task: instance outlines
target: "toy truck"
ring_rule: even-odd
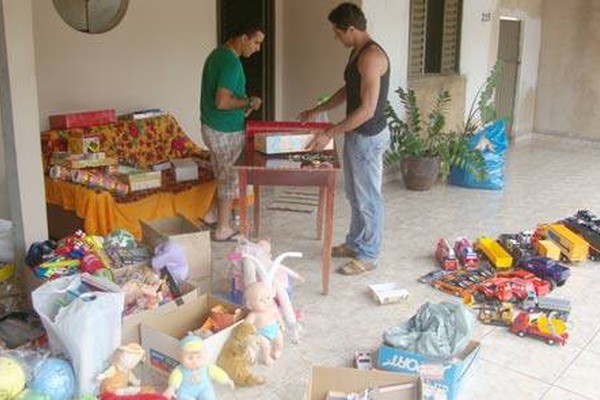
[[[462,265],[467,269],[477,269],[478,265],[479,259],[477,255],[474,250],[472,245],[468,239],[463,237],[458,239],[455,243],[454,248],[457,257]]]
[[[600,225],[596,224],[594,219],[587,214],[583,214],[588,218],[584,219],[576,217],[570,217],[560,222],[563,224],[569,229],[579,235],[588,243],[590,250],[589,258],[594,261],[600,260]],[[583,212],[581,210],[578,215]]]
[[[513,306],[509,303],[505,303],[495,302],[490,304],[485,302],[479,309],[478,315],[478,319],[481,323],[489,325],[504,326],[510,326],[512,323],[514,315]]]
[[[510,269],[513,263],[513,258],[507,252],[495,239],[489,238],[480,238],[477,243],[477,248],[482,252],[497,269]]]
[[[551,283],[552,289],[556,286],[562,286],[570,276],[571,273],[570,268],[560,264],[549,258],[540,256],[530,257],[519,260],[518,267],[531,273],[538,277]]]
[[[498,236],[497,241],[511,256],[513,260],[513,265],[517,263],[520,258],[535,255],[536,253],[533,243],[533,233],[529,231],[522,231],[516,234],[502,234]]]
[[[444,270],[452,271],[458,269],[459,264],[454,251],[449,245],[449,243],[444,239],[440,239],[437,243],[435,255],[439,263],[441,268]]]
[[[547,239],[537,241],[537,250],[539,255],[549,258],[556,261],[560,260],[561,252],[559,247],[552,241]]]
[[[549,297],[538,297],[533,290],[532,292],[528,292],[527,297],[521,302],[521,308],[531,313],[538,311],[546,313],[550,316],[558,318],[565,321],[567,320],[571,311],[571,304],[569,300]]]
[[[547,344],[552,345],[556,344],[565,345],[568,338],[568,334],[566,331],[566,324],[560,320],[546,317],[545,315],[541,315],[535,319],[530,317],[528,313],[524,312],[520,312],[514,320],[509,328],[511,332],[521,337],[530,336],[545,341]]]
[[[583,261],[588,258],[589,250],[589,244],[581,237],[561,224],[550,224],[545,227],[545,231],[547,238],[551,240],[559,247],[564,258],[573,262]]]

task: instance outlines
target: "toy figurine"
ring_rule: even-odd
[[[275,303],[269,286],[263,282],[256,282],[247,286],[245,292],[246,306],[250,311],[245,322],[252,324],[256,327],[259,338],[259,343],[264,363],[270,365],[281,356],[283,345],[283,339],[282,332],[284,329],[284,324],[280,313]]]
[[[192,334],[189,334],[179,342],[181,351],[180,360],[180,365],[175,368],[171,373],[167,390],[164,392],[164,396],[168,399],[175,397],[179,400],[216,400],[215,393],[210,379],[212,379],[223,385],[228,385],[233,389],[235,385],[225,371],[215,365],[209,365],[207,360],[208,354],[204,347],[203,340],[199,337]]]
[[[115,352],[112,364],[109,368],[98,376],[97,379],[100,383],[100,392],[107,393],[123,396],[134,395],[144,392],[151,392],[154,390],[140,387],[140,380],[136,378],[132,371],[145,355],[143,348],[137,342],[119,347]]]

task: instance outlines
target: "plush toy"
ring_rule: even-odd
[[[16,398],[19,393],[24,389],[26,381],[26,376],[22,366],[17,360],[11,357],[0,357],[0,398],[4,398],[10,400]]]
[[[69,400],[73,398],[75,393],[76,379],[73,368],[69,362],[60,358],[49,357],[43,361],[40,365],[35,368],[33,378],[28,386],[34,393],[39,393],[47,395],[53,400]]]
[[[225,371],[215,365],[208,364],[208,354],[204,346],[203,340],[197,336],[190,334],[180,341],[180,365],[175,368],[171,373],[167,390],[164,392],[164,396],[171,400],[174,396],[179,400],[216,400],[215,393],[211,382],[211,378],[221,384],[228,385],[233,389],[235,385]]]
[[[256,359],[255,350],[258,346],[258,341],[256,326],[246,323],[242,323],[236,327],[222,349],[218,359],[217,363],[232,379],[236,385],[243,386],[251,386],[264,384],[266,379],[262,376],[256,376],[252,374],[251,367],[254,363]]]
[[[285,329],[283,320],[272,296],[271,288],[265,282],[256,282],[247,286],[245,292],[246,306],[250,311],[246,318],[246,322],[255,326],[257,331],[263,361],[266,365],[270,365],[281,356],[283,345],[283,338],[282,331]]]
[[[163,268],[167,268],[173,277],[179,282],[183,281],[188,277],[189,269],[187,262],[185,250],[182,246],[171,240],[161,244],[155,248],[155,255],[152,259],[152,267],[155,272],[159,273]]]
[[[288,257],[302,257],[302,253],[296,252],[288,252],[280,254],[273,262],[271,255],[271,243],[265,240],[261,240],[256,243],[248,242],[240,247],[241,257],[251,262],[244,262],[244,282],[246,286],[258,280],[266,283],[271,288],[272,293],[280,308],[287,327],[290,330],[292,342],[298,343],[300,339],[299,333],[301,328],[297,318],[297,314],[292,304],[288,290],[290,276],[297,280],[303,281],[302,277],[289,268],[281,264],[282,260]]]
[[[103,393],[113,394],[119,396],[123,396],[136,395],[140,393],[150,393],[154,391],[153,389],[140,386],[140,380],[133,374],[133,370],[137,364],[141,361],[145,354],[143,349],[138,343],[131,343],[131,344],[120,346],[116,351],[114,355],[112,365],[105,371],[96,378],[100,383],[100,391]]]

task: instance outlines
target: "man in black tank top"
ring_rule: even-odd
[[[345,191],[351,207],[351,218],[349,230],[344,243],[334,247],[331,256],[352,258],[349,262],[339,268],[338,272],[347,275],[356,275],[376,268],[382,242],[384,209],[382,194],[383,153],[389,147],[390,137],[385,114],[389,86],[390,64],[387,55],[381,46],[372,40],[366,29],[366,19],[361,9],[353,3],[342,3],[331,12],[328,18],[331,23],[335,37],[346,47],[352,49],[344,74],[345,85],[335,92],[328,101],[316,107],[300,113],[299,118],[304,121],[309,120],[317,114],[334,108],[346,102],[346,118],[318,136],[307,147],[313,151],[321,151],[333,136],[344,135],[343,160],[344,164]]]

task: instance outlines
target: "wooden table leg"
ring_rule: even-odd
[[[254,197],[254,237],[258,239],[260,234],[260,225],[261,211],[261,207],[260,186],[255,184],[253,185]]]
[[[328,183],[326,190],[325,219],[325,229],[322,260],[322,276],[323,294],[328,294],[329,288],[329,281],[331,270],[331,254],[333,235],[333,225],[334,205],[335,187],[336,175],[334,173],[329,176]]]
[[[317,224],[316,228],[317,232],[317,240],[321,240],[323,231],[323,214],[325,202],[325,191],[326,191],[324,186],[319,186],[319,192],[317,214]]]
[[[248,237],[248,233],[249,231],[248,227],[247,204],[247,171],[244,169],[239,169],[239,206],[240,224],[239,228],[240,232],[243,236]]]

